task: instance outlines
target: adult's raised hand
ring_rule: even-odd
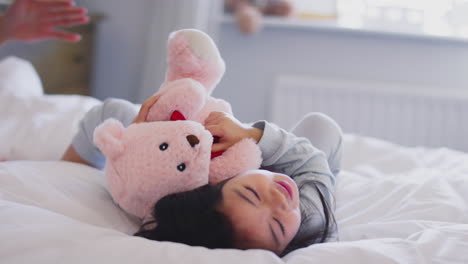
[[[4,42],[8,40],[16,40],[28,42],[37,41],[52,38],[72,42],[77,42],[82,38],[79,34],[62,31],[57,27],[67,27],[86,23],[90,20],[87,14],[87,10],[84,8],[75,7],[74,3],[69,0],[15,0],[6,11],[0,22],[0,42]]]

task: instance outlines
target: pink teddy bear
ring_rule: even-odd
[[[243,139],[222,153],[211,153],[211,146],[216,137],[204,128],[203,123],[212,111],[223,111],[232,114],[231,106],[223,100],[211,97],[210,94],[219,82],[225,71],[225,65],[215,44],[209,36],[199,30],[181,30],[172,33],[169,38],[166,79],[157,93],[160,97],[150,110],[147,117],[148,122],[133,124],[126,128],[116,119],[108,119],[95,130],[94,141],[106,158],[105,171],[109,190],[115,202],[127,212],[142,218],[150,214],[153,206],[158,200],[169,194],[193,189],[211,182],[216,182],[236,175],[247,170],[259,168],[262,160],[259,148],[253,140]]]

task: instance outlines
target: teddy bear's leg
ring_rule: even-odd
[[[196,80],[205,86],[207,94],[210,94],[223,76],[225,69],[225,64],[221,56],[217,47],[214,42],[207,34],[197,30],[189,29],[184,29],[172,33],[169,38],[168,45],[168,59],[166,77],[166,82],[168,82],[183,78],[191,78]]]
[[[193,116],[200,111],[205,104],[206,98],[204,88],[201,84],[194,80],[186,78],[167,83],[165,83],[161,89],[161,96],[157,102],[153,105],[149,111],[147,118],[148,121],[169,121],[176,110],[178,112],[186,119],[192,120]]]
[[[261,156],[261,152],[257,144],[251,139],[243,139],[225,151],[222,155],[215,158],[211,160],[210,166],[209,181],[212,182],[216,182],[227,178],[232,177],[242,172],[246,171],[260,168],[262,160]]]

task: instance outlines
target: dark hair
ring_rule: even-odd
[[[209,248],[234,248],[234,234],[232,225],[229,219],[216,209],[222,199],[222,195],[221,191],[223,186],[227,181],[223,181],[215,185],[205,185],[190,191],[182,192],[168,195],[159,200],[155,205],[152,214],[153,219],[142,224],[139,231],[133,235],[157,241],[168,241],[182,243],[193,246],[201,246]]]
[[[306,247],[313,244],[326,242],[334,233],[336,231],[337,227],[332,207],[328,201],[331,199],[326,199],[322,189],[326,190],[326,187],[322,183],[312,180],[305,181],[299,186],[300,192],[309,192],[313,190],[302,190],[306,188],[314,188],[316,191],[321,204],[315,204],[314,202],[307,199],[301,199],[300,207],[301,213],[301,223],[298,231],[294,238],[280,255],[283,256],[297,249]],[[313,210],[315,212],[319,212],[323,210],[323,215],[309,214],[312,210],[308,209],[312,206],[318,210]],[[331,194],[327,190],[326,192],[331,196]]]
[[[235,239],[233,226],[228,217],[218,211],[217,207],[222,200],[222,189],[227,180],[214,185],[205,185],[193,190],[169,195],[164,197],[155,204],[152,214],[154,220],[143,223],[139,231],[134,235],[154,240],[176,242],[194,246],[203,246],[209,248],[235,248]],[[283,256],[294,250],[306,247],[312,244],[325,242],[336,228],[336,222],[333,215],[333,211],[321,189],[326,187],[320,183],[312,180],[303,182],[299,189],[312,188],[316,190],[321,203],[317,205],[310,201],[301,202],[301,222],[299,231],[280,256]],[[323,208],[323,215],[310,214],[306,212],[320,212]],[[311,222],[319,218],[318,225],[311,226]],[[310,206],[314,207],[318,210],[310,210]]]

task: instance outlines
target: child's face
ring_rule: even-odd
[[[219,209],[223,213],[231,220],[235,231],[236,247],[243,249],[250,249],[254,248],[271,250],[279,255],[294,237],[298,231],[301,219],[299,207],[299,192],[297,186],[293,180],[286,175],[271,172],[263,170],[254,170],[239,175],[226,182],[222,189],[223,199]]]

